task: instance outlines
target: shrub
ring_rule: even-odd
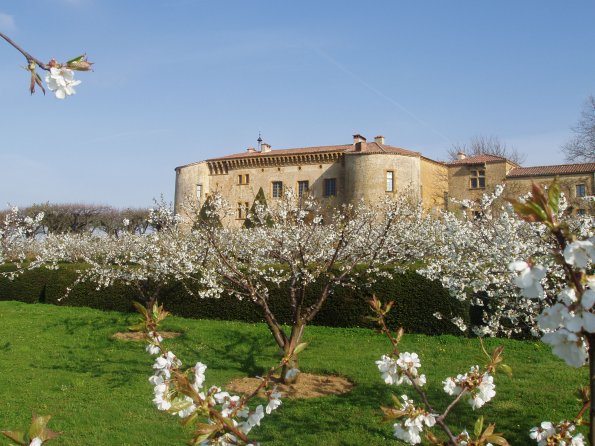
[[[401,274],[395,274],[393,279],[381,278],[370,286],[360,283],[354,288],[339,287],[328,299],[315,319],[313,324],[337,327],[374,327],[373,323],[365,319],[369,312],[367,300],[374,294],[381,296],[385,301],[394,300],[396,305],[387,320],[391,327],[404,327],[407,332],[429,334],[460,334],[460,330],[449,321],[454,317],[460,317],[465,324],[469,324],[469,308],[467,303],[460,302],[449,295],[439,282],[429,280],[412,271]],[[133,286],[118,284],[99,290],[94,283],[81,283],[73,287],[67,298],[61,299],[76,280],[78,270],[86,266],[79,264],[62,264],[58,270],[50,270],[43,268],[27,271],[12,281],[0,277],[0,300],[15,300],[28,303],[44,303],[71,306],[85,306],[99,309],[126,312],[134,311],[132,301],[141,299]],[[166,309],[176,315],[192,318],[234,320],[253,322],[261,322],[260,312],[250,300],[239,300],[232,296],[224,295],[218,299],[203,299],[188,294],[184,284],[178,282],[163,286],[158,300],[163,303]],[[287,289],[283,287],[271,289],[270,304],[282,323],[291,323]],[[13,267],[5,265],[0,267],[0,271],[8,271]],[[443,319],[434,318],[434,313],[443,314]],[[317,291],[314,284],[311,295],[315,296]]]

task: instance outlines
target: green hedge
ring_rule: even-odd
[[[410,271],[402,274],[396,274],[393,279],[381,278],[369,287],[363,285],[356,288],[337,287],[314,320],[313,324],[340,327],[373,327],[372,323],[364,318],[370,314],[367,302],[374,292],[383,302],[394,300],[395,304],[387,320],[392,327],[403,326],[407,332],[430,334],[462,334],[448,319],[458,315],[469,325],[469,304],[458,302],[439,284]],[[76,270],[85,266],[67,264],[54,271],[43,268],[27,271],[13,281],[0,277],[0,300],[15,300],[31,303],[39,302],[58,305],[81,306],[125,312],[134,311],[132,300],[142,300],[134,286],[116,285],[98,291],[93,283],[82,283],[73,288],[68,297],[60,300],[64,295],[66,288],[72,286],[76,278]],[[166,285],[161,291],[159,301],[163,303],[166,309],[176,315],[193,318],[236,320],[255,322],[262,321],[259,309],[247,300],[240,301],[234,297],[225,295],[217,299],[203,299],[188,294],[182,283]],[[270,305],[278,319],[284,323],[290,323],[291,319],[287,288],[280,287],[270,290]],[[319,287],[315,285],[311,287],[310,300],[314,298]],[[439,321],[433,315],[436,311],[446,316]],[[9,266],[2,266],[1,271],[11,270]]]

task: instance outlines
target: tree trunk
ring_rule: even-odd
[[[299,375],[299,360],[296,354],[288,362],[288,363],[282,367],[281,376],[281,381],[285,384],[293,384],[297,382]],[[305,324],[301,320],[294,324],[288,341],[284,348],[284,355],[292,355],[296,347],[301,343],[305,327]],[[297,370],[297,373],[294,371]]]

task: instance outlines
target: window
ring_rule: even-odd
[[[249,174],[241,174],[239,175],[238,176],[238,184],[240,185],[244,185],[249,184]]]
[[[238,202],[237,213],[237,218],[240,219],[245,219],[247,216],[249,209],[249,203],[247,202],[241,203],[243,202]]]
[[[309,189],[309,181],[305,180],[306,181],[298,181],[298,196],[301,197],[302,197],[307,194],[307,193]]]
[[[272,197],[275,198],[280,198],[282,197],[283,187],[283,183],[280,181],[275,181],[273,182],[272,183]]]
[[[483,170],[472,170],[471,172],[470,185],[471,189],[478,189],[485,188],[485,170],[481,169]]]
[[[575,188],[576,196],[577,197],[585,197],[586,195],[586,189],[585,184],[577,184]]]
[[[197,184],[196,187],[196,193],[197,203],[200,204],[202,196],[202,184]]]
[[[386,171],[386,192],[393,192],[394,190],[394,172],[392,171]]]
[[[336,196],[336,179],[334,178],[324,179],[324,195],[325,197]]]

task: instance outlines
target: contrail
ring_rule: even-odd
[[[395,106],[404,112],[416,121],[426,127],[435,134],[447,142],[447,143],[452,145],[452,140],[434,128],[427,122],[420,118],[401,104],[374,87],[359,77],[354,73],[338,62],[321,49],[317,47],[313,47],[316,52],[317,52],[342,71],[350,76],[362,85],[377,95]]]

